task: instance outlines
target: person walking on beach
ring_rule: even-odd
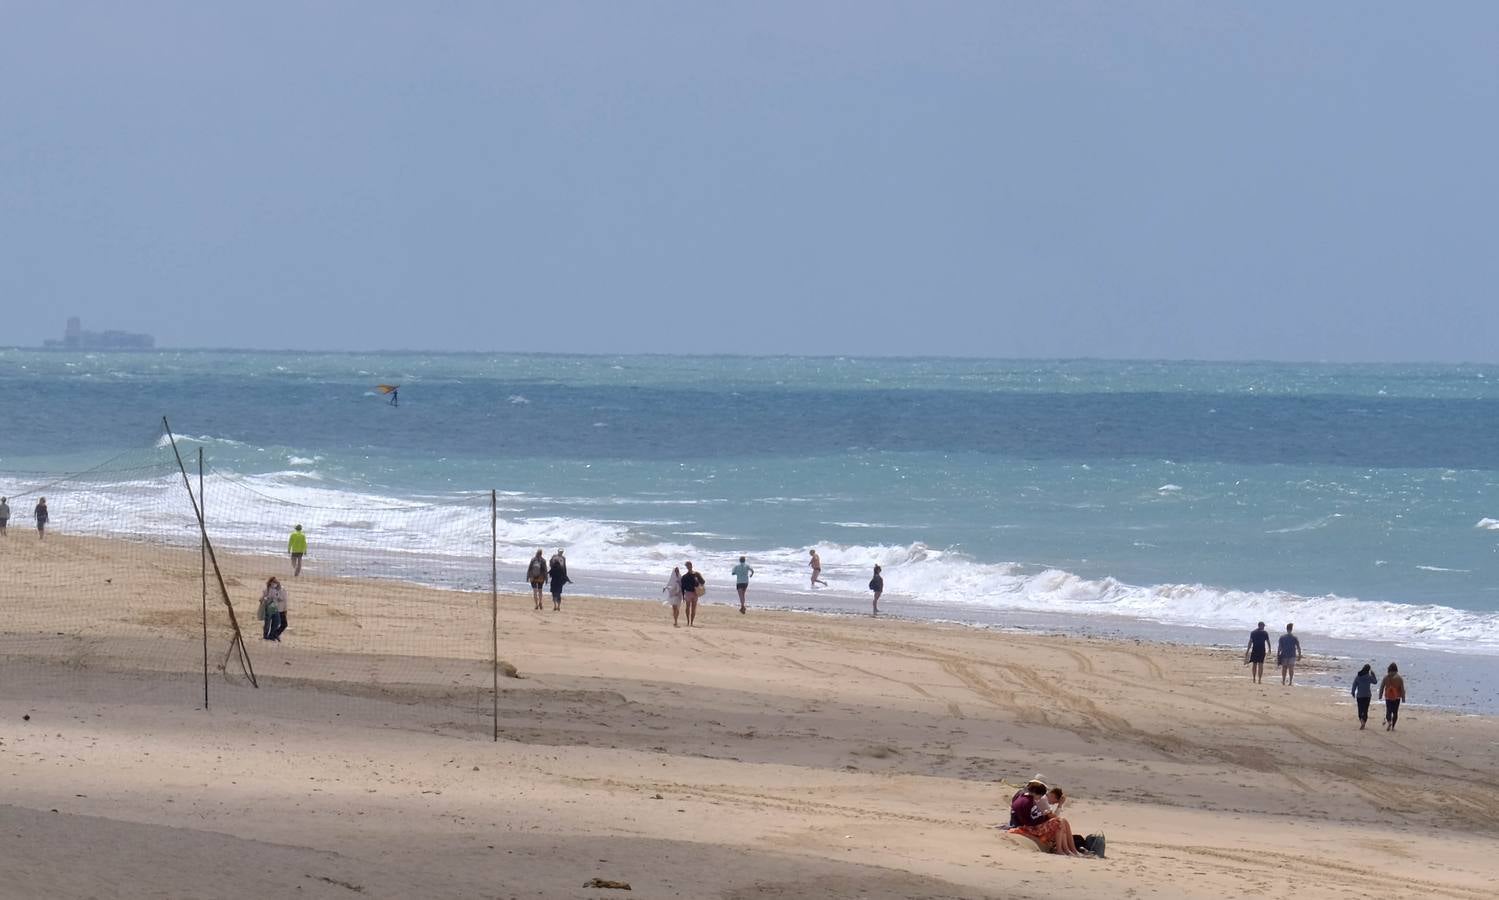
[[[672,613],[673,623],[674,628],[679,626],[679,616],[683,595],[682,585],[683,581],[681,567],[674,567],[666,585],[662,590],[667,594]]]
[[[262,614],[265,621],[263,637],[267,640],[279,642],[281,634],[287,629],[287,610],[288,594],[276,577],[270,576],[261,597]]]
[[[680,583],[682,599],[686,609],[686,617],[688,628],[694,626],[698,602],[705,580],[702,575],[694,570],[692,562],[688,561],[684,563],[686,571],[681,575]]]
[[[303,558],[307,552],[307,537],[301,524],[296,524],[288,540],[288,550],[291,558],[292,576],[297,577],[301,575]]]
[[[544,586],[547,580],[549,568],[542,549],[538,549],[528,565],[526,577],[533,591],[534,610],[543,610],[543,602]]]
[[[819,555],[815,549],[811,549],[809,565],[811,569],[811,582],[809,587],[814,590],[817,584],[828,586],[827,582],[821,579],[820,574],[822,566]]]
[[[1301,647],[1298,639],[1293,633],[1293,623],[1287,623],[1286,632],[1278,640],[1278,664],[1281,669],[1283,685],[1293,685],[1295,665],[1301,658]]]
[[[553,605],[553,611],[561,611],[562,593],[564,585],[570,582],[567,570],[565,556],[560,548],[550,561],[548,571]]]
[[[883,592],[884,582],[882,575],[882,569],[880,565],[876,564],[873,568],[873,576],[869,583],[869,588],[873,593],[873,607],[872,616],[878,616],[878,602]]]
[[[1351,688],[1351,694],[1356,700],[1360,730],[1364,730],[1367,724],[1368,712],[1371,701],[1371,691],[1377,680],[1372,671],[1372,665],[1365,664],[1356,676]]]
[[[1380,683],[1379,687],[1380,697],[1385,700],[1386,708],[1385,722],[1387,731],[1394,731],[1398,720],[1400,704],[1406,699],[1406,692],[1403,678],[1399,673],[1396,662],[1391,662],[1388,667],[1387,674]]]
[[[1251,667],[1251,674],[1253,683],[1262,683],[1264,664],[1271,638],[1265,627],[1265,623],[1261,621],[1249,636],[1249,642],[1246,648],[1245,660]]]
[[[746,557],[742,555],[739,558],[739,564],[733,568],[732,572],[736,580],[736,589],[740,603],[740,611],[742,615],[746,612],[746,595],[749,579],[754,575],[754,569],[747,564]]]
[[[8,536],[7,528],[8,522],[10,516],[10,509],[7,497],[0,497],[0,536]]]
[[[47,506],[45,496],[39,499],[34,509],[34,518],[39,537],[39,540],[44,540],[46,527],[49,520],[49,511]]]

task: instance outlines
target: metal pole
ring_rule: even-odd
[[[492,635],[493,725],[493,741],[498,742],[498,683],[499,671],[498,667],[497,586],[497,492],[492,488],[491,495],[491,568],[492,580],[491,589]]]
[[[207,617],[207,551],[204,536],[207,530],[201,530],[200,535],[200,555],[202,615],[202,647],[204,706],[205,712],[209,707],[208,642]],[[206,512],[206,499],[204,495],[204,457],[201,445],[198,449],[198,466],[200,511]]]

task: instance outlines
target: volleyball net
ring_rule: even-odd
[[[122,687],[148,678],[188,705],[254,710],[271,691],[315,690],[312,706],[340,707],[374,695],[450,707],[447,720],[464,730],[498,736],[497,705],[503,667],[497,623],[495,492],[483,490],[420,497],[417,501],[322,489],[314,472],[298,483],[215,468],[211,445],[170,435],[164,419],[160,439],[72,473],[5,472],[0,487],[9,515],[0,544],[0,654],[6,681],[47,678],[54,693],[67,691],[68,672],[118,673]]]

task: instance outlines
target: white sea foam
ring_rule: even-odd
[[[1065,570],[1013,563],[986,563],[917,542],[912,544],[818,544],[824,576],[836,591],[862,595],[874,564],[883,566],[888,592],[950,610],[943,617],[962,618],[962,609],[1003,610],[1131,617],[1171,625],[1238,629],[1252,621],[1293,621],[1306,632],[1340,638],[1419,643],[1424,646],[1499,655],[1499,615],[1435,606],[1366,601],[1336,595],[1304,596],[1282,591],[1242,591],[1201,584],[1134,585],[1111,578],[1088,578]],[[383,572],[466,588],[487,584],[490,547],[489,493],[449,496],[436,503],[331,487],[310,470],[292,469],[268,474],[215,477],[206,486],[210,536],[223,548],[281,554],[290,526],[303,523],[317,564],[349,572]],[[723,537],[706,533],[680,534],[664,542],[639,531],[636,523],[566,516],[502,516],[495,523],[502,584],[516,579],[535,549],[565,548],[583,591],[591,575],[601,579],[652,576],[692,558],[714,583],[726,580],[735,555],[747,553],[755,567],[757,583],[791,593],[807,590],[807,546],[723,549]],[[65,533],[142,537],[190,545],[196,542],[195,523],[178,475],[107,484],[55,485],[47,492],[55,530]],[[443,563],[416,573],[391,562],[416,555]]]
[[[1177,493],[1183,490],[1182,486],[1172,483],[1168,483],[1157,488],[1157,492],[1162,494]]]
[[[1488,530],[1499,530],[1499,519],[1487,518],[1486,516],[1476,523],[1474,527],[1479,529]]]

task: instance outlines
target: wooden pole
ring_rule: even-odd
[[[258,683],[246,648],[243,642],[239,624],[211,542],[206,533],[206,524],[183,462],[168,421],[164,415],[163,424],[170,441],[188,494],[199,523],[202,543],[215,573],[219,589],[228,614],[234,637],[231,642],[231,655],[237,648],[242,668],[253,687],[258,688]]]
[[[498,680],[499,676],[498,657],[498,641],[497,608],[498,599],[497,584],[497,492],[492,488],[491,493],[491,572],[492,576],[491,591],[492,631],[493,729],[493,741],[498,742]]]
[[[207,550],[204,541],[207,529],[200,529],[200,559],[202,620],[202,663],[204,702],[205,712],[209,707],[208,635],[207,622]],[[204,454],[201,445],[198,449],[198,466],[200,513],[206,514],[206,500],[204,492]]]

